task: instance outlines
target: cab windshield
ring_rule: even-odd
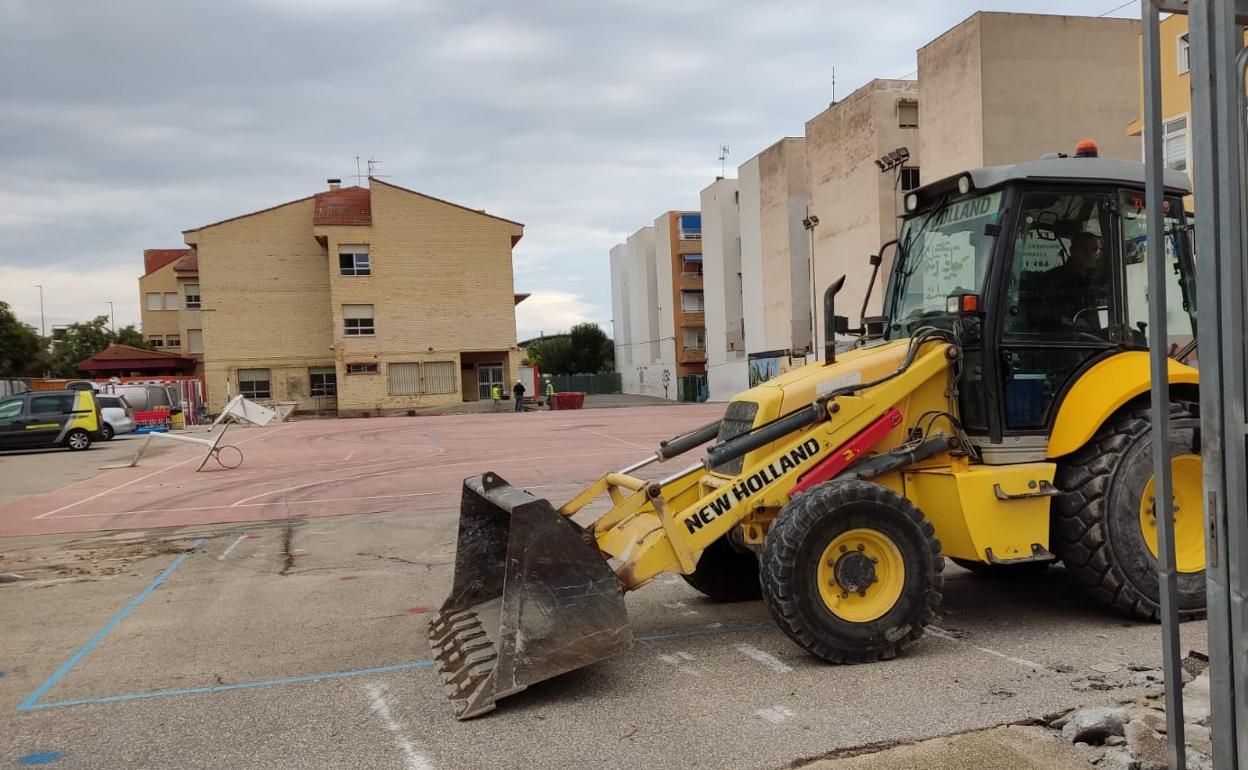
[[[947,196],[930,209],[915,213],[906,219],[899,241],[899,264],[894,275],[889,325],[886,332],[888,340],[909,337],[916,328],[947,318],[947,299],[950,295],[964,292],[979,293],[988,270],[993,241],[1001,210],[1002,194],[1000,190],[986,193]]]

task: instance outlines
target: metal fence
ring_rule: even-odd
[[[543,381],[547,376],[551,379],[557,392],[566,392],[573,391],[593,394],[618,393],[622,391],[622,378],[619,372],[602,374],[548,375],[542,374]],[[538,387],[544,393],[544,383]]]

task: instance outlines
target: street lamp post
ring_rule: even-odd
[[[115,337],[115,318],[114,303],[111,301],[106,301],[110,308],[110,331]]]

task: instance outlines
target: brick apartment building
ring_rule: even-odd
[[[219,411],[230,396],[240,393],[255,400],[294,403],[299,410],[332,411],[344,415],[400,413],[411,409],[487,398],[492,384],[514,382],[521,355],[516,345],[512,250],[523,234],[523,225],[371,178],[368,187],[343,187],[334,179],[325,192],[183,232],[188,249],[145,251],[146,275],[139,280],[143,297],[143,331],[149,342],[201,360],[210,412]]]

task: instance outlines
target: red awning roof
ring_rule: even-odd
[[[182,369],[193,370],[196,364],[195,360],[160,351],[113,343],[104,350],[78,363],[77,368],[82,371],[142,370],[147,369]]]
[[[198,272],[198,257],[197,250],[193,248],[188,250],[189,252],[175,263],[173,268],[175,272]]]

